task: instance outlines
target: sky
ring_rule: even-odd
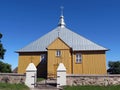
[[[14,52],[22,48],[37,39],[44,35],[52,30],[57,27],[61,13],[60,7],[63,6],[64,8],[64,16],[67,29],[68,28],[73,31],[98,44],[109,49],[110,50],[106,52],[106,59],[107,65],[109,61],[119,61],[120,59],[120,0],[0,0],[0,31],[3,35],[2,42],[6,50],[5,57],[3,61],[3,62],[11,64],[13,70],[18,64],[18,53]]]

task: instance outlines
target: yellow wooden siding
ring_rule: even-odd
[[[69,49],[69,46],[63,42],[60,38],[58,38],[48,46],[48,49]]]
[[[82,69],[83,69],[82,65],[82,61],[81,63],[76,63],[76,53],[74,53],[73,56],[73,60],[72,65],[73,63],[72,67],[73,65],[73,74],[82,74],[83,73]]]
[[[83,53],[82,57],[83,59],[83,74],[106,74],[106,59],[104,51],[103,53],[99,52],[101,53],[97,52],[93,53],[92,52],[90,53]]]
[[[62,53],[60,57],[56,56],[55,57],[56,50],[48,50],[48,70],[47,68],[48,72],[48,76],[54,76],[52,75],[56,76],[57,68],[59,64],[59,63],[63,63],[67,70],[67,73],[71,74],[71,56],[69,56],[70,52],[69,50],[61,50],[61,54]]]
[[[18,73],[25,73],[25,71],[28,65],[31,61],[32,59],[32,61],[35,65],[37,67],[39,63],[40,65],[38,72],[39,71],[43,73],[44,71],[48,74],[48,78],[50,76],[55,77],[56,75],[56,70],[59,64],[60,63],[62,62],[65,66],[67,70],[67,74],[106,74],[106,60],[105,51],[101,52],[100,51],[96,52],[90,52],[92,51],[86,52],[74,52],[71,57],[71,53],[70,49],[60,49],[61,51],[61,56],[59,57],[56,56],[56,50],[54,49],[50,49],[49,47],[48,52],[48,60],[47,64],[43,66],[41,66],[43,64],[40,64],[40,53],[36,55],[34,53],[29,55],[30,54],[20,54],[19,56]],[[82,62],[80,63],[76,63],[76,53],[81,53],[82,55]],[[47,69],[45,70],[42,70],[46,68],[44,66],[46,66]],[[63,43],[62,41],[61,43]]]
[[[106,61],[105,52],[103,51],[104,52],[99,51],[97,52],[91,51],[87,51],[89,52],[75,52],[73,55],[73,73],[76,74],[106,74]],[[80,63],[76,63],[76,53],[82,53],[82,62]]]
[[[62,40],[58,38],[59,39],[57,39],[48,46],[48,63],[47,67],[48,73],[48,77],[55,77],[56,75],[57,68],[59,64],[59,63],[63,63],[67,70],[67,74],[68,72],[70,75],[71,71],[71,56],[70,49]],[[56,50],[60,50],[61,52],[61,56],[56,56]]]
[[[26,69],[29,64],[29,62],[30,64],[32,60],[32,63],[34,63],[36,67],[40,64],[40,53],[36,54],[34,53],[30,54],[26,53],[28,54],[25,53],[21,53],[23,54],[19,54],[19,58],[18,69],[18,73],[25,73],[26,71]]]

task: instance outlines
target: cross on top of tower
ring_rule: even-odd
[[[64,7],[62,6],[60,7],[61,11],[61,16],[63,16],[63,11]]]

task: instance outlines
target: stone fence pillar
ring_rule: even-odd
[[[63,63],[60,63],[57,69],[57,88],[60,88],[58,87],[62,86],[66,85],[66,69]]]
[[[36,72],[37,70],[34,64],[32,63],[30,63],[26,69],[26,75],[25,84],[30,88],[34,88],[36,84],[37,73]]]

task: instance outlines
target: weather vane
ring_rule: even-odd
[[[62,6],[60,7],[61,11],[61,15],[63,16],[63,11],[64,7]]]

